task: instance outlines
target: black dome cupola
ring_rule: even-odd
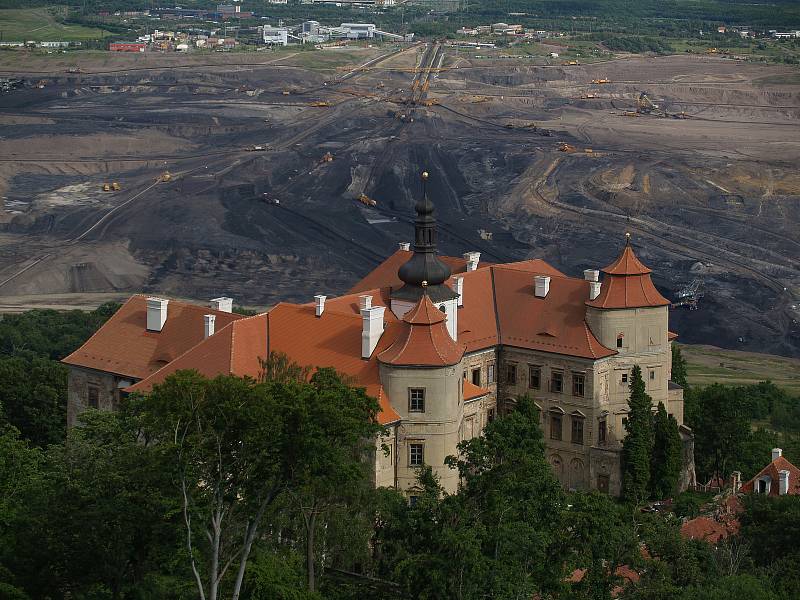
[[[398,271],[398,276],[405,284],[391,294],[393,298],[417,302],[423,295],[423,281],[426,285],[428,294],[433,302],[438,302],[457,298],[457,294],[450,288],[443,284],[450,278],[451,269],[437,257],[437,240],[436,221],[434,215],[434,206],[427,193],[428,172],[422,174],[423,191],[421,199],[416,203],[414,254]]]

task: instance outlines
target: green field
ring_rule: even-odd
[[[75,25],[68,25],[60,22],[57,16],[59,12],[63,15],[62,11],[58,9],[37,8],[33,9],[0,9],[0,41],[79,41],[102,38],[110,34],[102,29]]]
[[[688,364],[688,380],[691,385],[709,385],[713,383],[740,385],[756,383],[760,381],[769,380],[792,394],[800,395],[800,360],[765,354],[722,349],[711,346],[680,344],[681,351]]]

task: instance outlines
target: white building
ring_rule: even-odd
[[[268,45],[277,45],[288,46],[288,28],[279,27],[263,26],[263,42]]]
[[[370,39],[374,37],[376,26],[373,24],[351,23],[342,23],[339,28],[347,39]]]

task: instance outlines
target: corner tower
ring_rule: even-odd
[[[649,394],[655,406],[661,401],[681,425],[683,418],[682,394],[670,394],[671,354],[668,326],[668,308],[671,303],[658,292],[651,280],[651,270],[636,257],[631,243],[630,234],[626,234],[626,243],[619,257],[611,264],[602,269],[604,275],[598,294],[592,300],[593,292],[586,302],[586,320],[592,332],[604,346],[616,350],[617,354],[608,359],[608,381],[606,402],[620,415],[627,410],[630,371],[634,365],[639,365]]]
[[[457,337],[457,306],[458,294],[445,283],[451,276],[451,269],[437,257],[437,235],[436,220],[434,216],[434,206],[428,196],[427,189],[428,172],[422,172],[422,198],[416,203],[415,234],[413,253],[410,259],[399,268],[398,275],[404,285],[391,291],[391,310],[400,320],[425,296],[447,316],[447,330],[454,341]]]
[[[393,344],[378,355],[381,381],[394,408],[401,417],[402,423],[398,429],[396,475],[396,486],[413,497],[416,484],[417,469],[423,465],[430,465],[438,476],[444,489],[451,493],[456,491],[458,484],[458,473],[445,465],[445,458],[454,452],[460,438],[460,428],[464,413],[462,363],[465,347],[452,339],[445,325],[445,316],[434,304],[426,292],[427,286],[423,280],[421,287],[423,295],[402,319],[402,328]]]

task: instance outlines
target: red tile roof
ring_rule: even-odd
[[[684,523],[681,527],[681,536],[687,539],[693,539],[706,541],[713,544],[717,544],[721,540],[726,538],[738,532],[740,526],[739,521],[735,518],[730,518],[718,520],[705,516],[701,516]]]
[[[146,296],[136,295],[128,300],[85,344],[62,361],[67,364],[98,370],[136,379],[142,379],[171,362],[204,339],[204,314],[216,315],[216,326],[217,332],[230,323],[243,318],[241,315],[214,310],[209,308],[172,300],[168,304],[167,319],[161,332],[151,332],[146,330]]]
[[[447,330],[446,317],[431,301],[426,293],[402,319],[402,324],[393,344],[377,356],[381,363],[397,366],[441,367],[454,365],[460,362],[465,350],[465,345],[454,341]]]
[[[769,496],[779,496],[779,472],[783,470],[789,471],[789,484],[788,495],[800,495],[800,470],[796,467],[783,456],[779,456],[765,467],[750,480],[742,485],[741,491],[747,493],[752,493],[755,489],[755,482],[766,475],[770,477],[771,481]]]
[[[366,290],[378,288],[396,288],[402,286],[403,282],[399,279],[398,272],[399,267],[410,259],[413,254],[412,251],[398,250],[390,256],[351,288],[347,294],[362,293]],[[466,260],[460,257],[438,256],[439,260],[446,264],[454,275],[466,272]],[[478,267],[485,267],[492,263],[480,262]]]
[[[487,395],[491,393],[491,390],[478,386],[474,384],[468,380],[464,380],[463,387],[463,400],[468,401],[476,399]]]
[[[666,306],[671,303],[659,293],[652,282],[650,275],[651,270],[640,262],[634,253],[629,242],[616,261],[601,270],[607,275],[603,279],[600,294],[593,300],[586,301],[586,305],[593,307],[607,309],[617,309]]]

